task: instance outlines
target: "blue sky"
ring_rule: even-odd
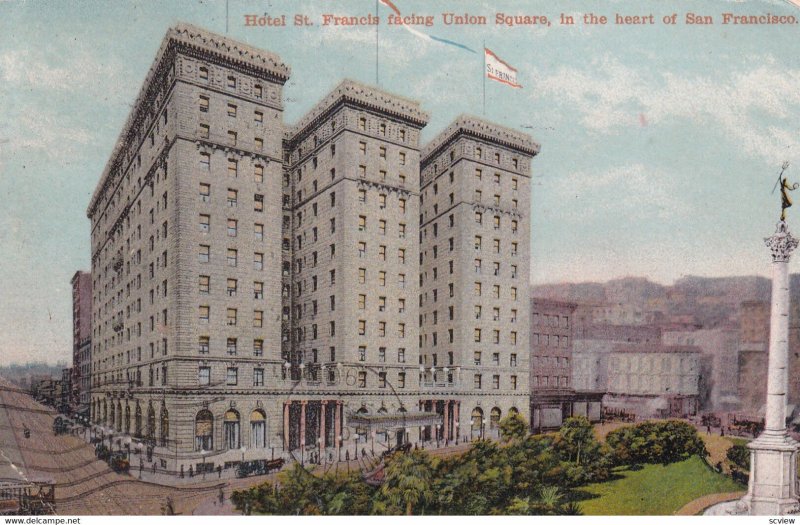
[[[666,284],[686,274],[713,276],[769,273],[769,257],[761,239],[772,232],[779,212],[777,196],[769,194],[781,162],[790,161],[789,175],[800,182],[800,25],[739,26],[721,25],[721,13],[800,15],[800,9],[786,0],[653,2],[634,1],[490,2],[393,0],[402,13],[436,14],[435,26],[416,29],[479,50],[483,43],[519,70],[520,91],[489,81],[486,86],[486,118],[531,133],[543,148],[533,165],[532,219],[532,283],[607,279],[637,274]],[[225,1],[25,2],[0,0],[0,194],[6,196],[0,210],[0,328],[0,364],[31,359],[68,359],[71,345],[71,302],[69,281],[75,270],[89,268],[89,224],[84,210],[168,26],[182,20],[222,33],[226,31]],[[375,84],[375,27],[244,28],[244,14],[307,14],[318,25],[322,14],[363,15],[376,9],[373,1],[229,0],[228,35],[279,54],[293,71],[286,88],[286,122],[293,123],[344,77]],[[380,87],[419,100],[432,117],[422,137],[426,142],[461,113],[481,114],[481,56],[414,36],[402,28],[380,26]],[[655,14],[656,25],[644,27],[597,26],[495,27],[494,13],[547,15],[554,21],[562,11],[580,20],[584,13]],[[486,15],[487,26],[443,26],[440,13],[452,11]],[[715,16],[714,26],[687,26],[681,22],[688,11]],[[800,204],[788,214],[800,235]],[[660,18],[678,12],[678,26],[664,26]],[[385,18],[391,12],[381,5],[379,14]]]

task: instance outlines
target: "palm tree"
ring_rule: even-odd
[[[385,477],[384,482],[379,492],[379,497],[386,500],[398,510],[404,507],[406,515],[412,515],[415,507],[427,500],[430,493],[432,473],[433,471],[430,459],[427,454],[421,451],[414,451],[409,454],[395,454],[388,462],[385,468]]]

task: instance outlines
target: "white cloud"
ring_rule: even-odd
[[[654,79],[646,79],[636,70],[622,64],[614,58],[606,56],[593,61],[591,70],[563,67],[550,75],[535,75],[531,83],[537,86],[534,97],[552,97],[580,113],[580,123],[589,131],[604,134],[615,134],[621,129],[646,125],[656,125],[680,119],[696,125],[714,124],[745,153],[775,163],[787,158],[787,149],[794,148],[793,156],[800,154],[800,135],[796,133],[796,123],[789,125],[800,109],[800,69],[781,69],[770,56],[757,58],[758,67],[732,73],[726,81],[710,75],[666,73]]]
[[[675,187],[674,178],[663,170],[647,167],[639,162],[631,165],[615,166],[597,172],[575,171],[555,180],[551,188],[553,192],[553,202],[574,203],[569,205],[569,220],[583,222],[601,217],[623,217],[632,221],[650,218],[662,220],[680,216],[687,212],[688,206],[683,200],[678,198],[679,193]]]
[[[56,51],[36,48],[27,48],[6,51],[0,54],[0,78],[6,85],[37,90],[100,93],[109,88],[106,82],[98,82],[98,78],[119,78],[123,70],[120,64],[100,62],[94,54],[85,49],[77,49],[65,56],[61,56],[55,65],[47,57],[57,55]]]

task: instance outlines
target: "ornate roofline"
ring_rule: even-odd
[[[420,127],[426,125],[429,119],[429,115],[421,109],[418,101],[402,97],[346,78],[340,83],[326,96],[294,125],[285,135],[285,139],[290,142],[294,142],[303,136],[321,120],[341,105],[349,102],[365,108],[406,120]]]
[[[147,74],[129,115],[116,142],[87,208],[87,216],[92,213],[100,197],[106,188],[110,174],[123,161],[118,157],[129,144],[128,138],[140,119],[146,103],[159,75],[163,73],[164,60],[175,50],[205,53],[241,67],[259,70],[279,83],[285,83],[291,73],[290,69],[277,54],[255,48],[243,43],[186,23],[180,23],[168,29],[154,60]]]
[[[440,149],[462,134],[481,139],[493,143],[509,147],[527,155],[534,156],[540,152],[540,145],[529,135],[474,116],[462,114],[457,117],[455,121],[423,147],[421,153],[421,166],[425,165],[437,154]]]

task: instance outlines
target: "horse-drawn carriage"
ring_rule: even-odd
[[[274,471],[280,470],[283,466],[285,462],[281,457],[277,459],[267,460],[257,460],[247,461],[239,463],[236,473],[237,477],[242,478],[251,476],[264,475],[268,474]]]

